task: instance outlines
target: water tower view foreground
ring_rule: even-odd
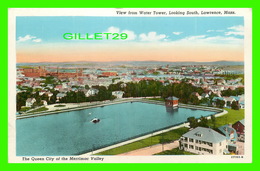
[[[244,118],[244,110],[245,106],[244,99],[243,73],[242,66],[234,66],[235,70],[230,70],[230,66],[222,65],[217,66],[208,64],[200,65],[179,65],[161,62],[135,62],[135,65],[118,63],[86,63],[72,64],[68,63],[39,65],[17,65],[17,122],[17,156],[32,155],[93,155],[97,154],[108,155],[114,154],[127,155],[143,155],[139,150],[145,150],[144,155],[164,154],[176,155],[183,154],[205,154],[209,155],[232,154],[243,154],[244,131],[231,126]],[[232,125],[227,127],[228,133],[219,129],[226,125]],[[35,143],[31,144],[27,142],[33,139]],[[142,146],[134,145],[142,142]],[[220,144],[215,145],[220,138]],[[163,145],[164,148],[157,148]],[[37,129],[33,126],[37,124]],[[27,132],[26,136],[23,132]]]
[[[32,17],[20,16],[16,18],[16,64],[16,72],[10,73],[16,76],[16,112],[11,113],[14,118],[16,157],[23,156],[64,156],[77,155],[77,157],[104,155],[136,155],[140,156],[161,155],[187,155],[191,158],[200,155],[244,155],[245,140],[249,137],[247,133],[247,118],[244,113],[245,108],[252,104],[244,103],[248,96],[245,92],[244,59],[244,18],[240,16],[234,17],[216,16],[212,17],[172,16],[163,17],[91,16],[36,16]],[[126,35],[123,40],[106,39],[103,33],[114,35]],[[77,33],[77,38],[69,39],[62,38],[65,33]],[[84,33],[88,33],[88,38],[80,38]]]

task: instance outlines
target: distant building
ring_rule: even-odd
[[[20,70],[23,72],[23,73],[25,77],[39,77],[44,76],[44,77],[46,76],[46,72],[45,67],[38,66],[40,67],[36,68],[25,68]]]
[[[58,100],[59,100],[64,97],[68,95],[65,93],[58,93],[56,97],[57,99]]]
[[[58,67],[56,72],[51,72],[47,70],[46,69],[44,66],[40,66],[38,67],[28,68],[20,69],[20,70],[26,78],[27,77],[39,77],[54,76],[59,78],[60,79],[67,78],[71,78],[75,77],[78,78],[80,76],[84,76],[82,68],[76,68],[75,67],[76,71],[75,73],[65,72],[60,72],[60,69],[63,69]]]
[[[180,100],[176,97],[172,96],[165,99],[165,105],[168,107],[178,107],[178,100]]]
[[[86,97],[92,96],[98,94],[99,90],[98,89],[90,88],[92,89],[88,89],[85,94]]]
[[[236,142],[237,140],[237,133],[235,129],[231,127],[233,126],[231,125],[224,125],[218,128],[218,129],[225,137],[226,135],[227,140],[231,142]]]
[[[232,102],[235,101],[236,103],[236,99],[231,96],[229,97],[223,97],[225,102],[226,102],[225,107],[227,106],[231,106]]]
[[[117,97],[118,98],[122,98],[124,93],[124,91],[113,91],[112,94],[113,95]]]
[[[225,102],[224,107],[226,107],[226,100],[222,97],[213,97],[212,101],[212,105],[215,106],[216,106],[217,102],[216,104],[217,100],[221,100]]]
[[[49,105],[48,104],[46,100],[41,100],[42,104],[45,106]]]
[[[226,137],[215,131],[213,129],[201,127],[198,127],[182,135],[180,139],[180,149],[186,151],[197,154],[206,155],[222,155],[226,153],[229,153],[226,148],[227,143],[226,138]]]
[[[33,104],[34,102],[35,104],[36,100],[35,98],[28,98],[26,101],[26,107],[31,107]]]
[[[62,85],[56,85],[54,89],[55,90],[60,91],[58,90],[62,89]]]
[[[200,101],[202,99],[202,95],[201,97],[198,92],[192,92],[192,95],[196,96]]]
[[[108,77],[111,76],[118,76],[118,73],[114,71],[109,71],[111,72],[102,72],[102,76]]]
[[[207,93],[202,93],[201,98],[209,98],[209,94]]]
[[[224,125],[218,128],[219,132],[225,136],[227,141],[227,148],[229,152],[237,153],[238,152],[238,148],[236,144],[237,140],[238,140],[238,136],[236,131],[233,127],[232,129],[232,125]]]
[[[245,102],[244,101],[240,101],[239,103],[239,107],[240,109],[244,109],[245,107]]]
[[[42,90],[40,91],[39,92],[40,97],[41,96],[46,93],[46,90]]]
[[[238,136],[238,140],[240,141],[244,141],[245,136],[244,133],[245,126],[244,123],[244,119],[239,121],[238,121],[231,126],[237,131]]]

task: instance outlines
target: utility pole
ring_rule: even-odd
[[[151,141],[150,148],[152,145],[152,138],[153,132],[151,135]]]
[[[164,143],[163,130],[162,133],[162,153],[164,150]]]

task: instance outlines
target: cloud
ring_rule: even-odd
[[[222,44],[220,43],[227,44],[243,44],[243,39],[238,38],[234,37],[228,37],[220,36],[216,36],[214,37],[209,37],[205,38],[205,41],[209,43],[215,43]]]
[[[18,37],[18,42],[23,42],[36,38],[35,36],[27,35],[23,37]]]
[[[183,40],[192,41],[202,39],[206,37],[206,35],[200,35],[196,36],[192,36],[186,37],[184,39],[180,39]]]
[[[182,45],[214,45],[218,44],[222,45],[226,44],[233,45],[242,45],[243,43],[243,39],[234,37],[218,36],[208,37],[210,36],[204,35],[200,35],[196,36],[192,36],[186,37],[182,39],[175,41],[175,44]]]
[[[240,25],[236,25],[238,26],[235,26],[227,28],[227,29],[231,31],[225,32],[225,35],[236,35],[243,36],[244,34],[244,26]]]
[[[135,40],[137,36],[136,35],[133,31],[128,30],[124,30],[120,33],[126,33],[128,36],[127,40]]]
[[[224,30],[207,30],[207,32],[224,32]]]
[[[35,36],[29,35],[27,35],[23,37],[20,36],[20,38],[19,36],[17,42],[34,42],[38,43],[42,41],[42,39],[38,38]]]
[[[126,33],[128,36],[126,40],[135,40],[137,36],[136,35],[133,31],[129,30],[122,30],[121,32],[120,28],[112,26],[108,28],[106,32],[105,30],[105,33],[117,33],[121,34],[122,33]]]
[[[156,32],[149,32],[147,35],[143,33],[139,35],[140,40],[143,41],[158,41],[162,40],[166,38],[166,35],[164,34],[159,34],[158,36]]]
[[[120,31],[120,29],[116,27],[112,26],[108,28],[106,32],[109,33],[119,33]]]
[[[32,41],[37,43],[42,42],[42,39],[38,39],[40,38],[36,39],[33,39]]]
[[[171,32],[175,35],[179,35],[183,33],[184,32]]]

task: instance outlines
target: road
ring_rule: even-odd
[[[149,156],[154,154],[159,153],[166,150],[171,150],[171,149],[179,147],[179,141],[173,141],[175,142],[164,144],[165,145],[159,144],[157,144],[150,147],[144,147],[146,148],[139,149],[125,153],[119,154],[119,156]]]

